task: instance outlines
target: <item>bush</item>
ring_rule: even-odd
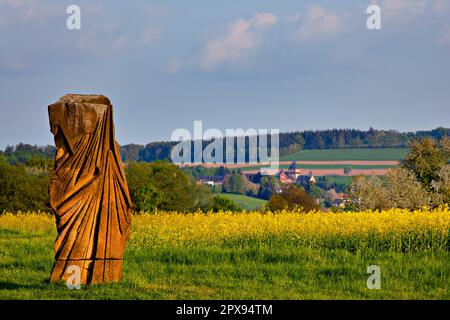
[[[450,204],[450,164],[442,167],[438,174],[438,179],[432,181],[431,186],[434,193],[433,196],[433,206],[437,206],[445,204]]]
[[[11,211],[43,211],[50,212],[51,210],[48,190],[49,180],[49,171],[34,171],[20,164],[14,165],[10,165],[3,156],[0,156],[0,213],[6,210]]]
[[[272,195],[269,200],[269,206],[270,210],[274,211],[291,210],[298,210],[302,211],[307,212],[319,209],[319,207],[314,199],[307,194],[305,190],[293,184],[288,184],[283,187],[281,193]]]
[[[427,192],[415,178],[414,173],[402,168],[389,169],[385,177],[381,177],[373,176],[369,177],[359,176],[352,180],[350,191],[350,196],[351,202],[356,209],[363,210],[382,210],[392,208],[419,209],[425,205],[429,205],[429,196]]]
[[[224,192],[230,193],[241,194],[245,194],[246,191],[244,177],[239,173],[233,173],[225,176],[223,180],[223,188]]]
[[[138,188],[134,194],[134,210],[138,212],[156,212],[161,203],[163,198],[161,194],[153,185],[149,184],[142,187]]]
[[[259,198],[268,200],[273,193],[277,190],[279,189],[279,182],[277,178],[273,176],[261,176],[259,182],[260,180]]]
[[[206,211],[211,207],[211,193],[210,188],[197,184],[193,178],[189,178],[186,174],[175,165],[166,161],[157,161],[150,163],[129,163],[125,170],[129,189],[135,210],[153,211],[156,209],[170,211],[178,211],[185,212],[198,210],[198,209]]]
[[[218,195],[217,195],[213,197],[212,204],[212,211],[216,212],[225,211],[239,212],[243,210],[236,204],[236,203],[229,199]]]
[[[270,196],[269,203],[268,205],[270,210],[275,212],[279,211],[286,210],[289,208],[289,205],[287,201],[282,195],[278,194],[274,194]]]

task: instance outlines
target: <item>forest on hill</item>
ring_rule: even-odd
[[[426,131],[408,132],[400,132],[393,130],[378,130],[371,128],[367,131],[352,129],[337,129],[310,131],[300,131],[280,133],[279,138],[280,156],[292,154],[301,150],[339,149],[350,148],[402,148],[407,147],[408,143],[417,138],[430,137],[437,140],[446,136],[450,136],[450,128],[445,128],[441,127],[436,129]],[[121,157],[124,162],[133,161],[152,162],[158,160],[170,160],[171,149],[178,143],[171,141],[161,141],[159,142],[152,142],[145,145],[133,144],[129,144],[120,146]],[[15,146],[7,146],[4,151],[0,152],[11,164],[21,163],[26,165],[28,161],[36,161],[36,159],[53,159],[56,151],[53,146],[39,146],[21,143]],[[203,141],[204,146],[208,145],[210,141]],[[246,154],[248,154],[248,145],[246,145]]]
[[[300,131],[280,133],[279,137],[280,157],[297,152],[301,150],[328,149],[359,148],[402,148],[406,147],[410,141],[417,138],[430,137],[438,140],[443,137],[450,136],[450,128],[439,128],[427,131],[407,132],[400,132],[393,130],[378,130],[371,128],[366,131],[351,129],[338,129],[311,131]],[[146,145],[130,144],[121,146],[121,153],[123,161],[142,161],[149,162],[157,160],[170,160],[171,149],[178,142],[153,142]],[[203,141],[204,146],[208,145],[209,141]],[[248,156],[248,145],[246,145],[246,153]]]

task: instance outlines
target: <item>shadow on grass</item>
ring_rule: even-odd
[[[39,283],[30,285],[28,284],[23,284],[11,282],[0,281],[0,290],[12,290],[31,289],[41,289],[46,286],[48,286],[49,282],[47,281],[43,281]]]

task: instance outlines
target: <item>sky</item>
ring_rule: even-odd
[[[181,127],[193,132],[194,120],[202,120],[204,129],[277,129],[284,131],[337,128],[378,129],[393,129],[401,131],[417,131],[450,126],[450,0],[307,1],[295,0],[248,0],[234,1],[216,0],[106,1],[52,0],[0,0],[0,149],[21,142],[40,145],[53,144],[46,107],[68,93],[90,93],[107,95],[113,104],[117,139],[120,144],[170,140],[172,132]],[[381,9],[381,30],[368,30],[366,7],[376,3]],[[81,30],[71,30],[66,27],[67,7],[77,4],[81,10]]]

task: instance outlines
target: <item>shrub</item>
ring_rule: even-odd
[[[4,157],[0,156],[0,213],[6,210],[11,211],[51,211],[48,189],[49,179],[49,171],[41,171],[34,173],[24,166],[20,164],[15,165],[11,165],[6,161]]]
[[[438,174],[438,179],[432,181],[431,186],[434,193],[433,196],[433,205],[438,206],[444,204],[450,204],[450,164],[442,167]]]
[[[209,188],[196,183],[194,179],[189,177],[174,164],[164,161],[158,161],[150,163],[131,163],[126,166],[126,171],[127,181],[132,199],[136,210],[152,210],[156,209],[170,211],[179,211],[183,212],[192,211],[199,209],[207,211],[211,205],[211,192]]]
[[[224,211],[228,211],[239,212],[243,210],[234,202],[230,199],[217,195],[213,197],[212,202],[212,211],[217,212]]]
[[[375,176],[367,177],[360,176],[352,180],[350,191],[350,198],[356,209],[363,210],[371,209],[376,210],[381,210],[391,208],[419,209],[425,205],[429,204],[429,196],[427,192],[415,178],[414,173],[402,168],[388,169],[388,171],[385,177],[379,177]]]
[[[306,212],[316,210],[319,208],[315,200],[307,194],[305,190],[296,185],[292,184],[288,184],[283,187],[281,193],[277,194],[273,194],[270,198],[269,202],[269,206],[272,211],[293,210],[298,210]]]

